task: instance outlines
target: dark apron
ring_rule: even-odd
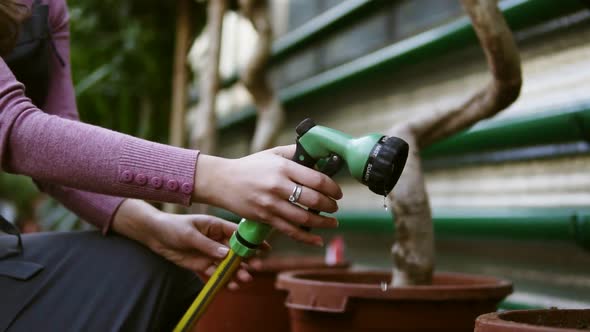
[[[40,0],[35,0],[31,9],[31,16],[22,24],[17,43],[15,48],[4,60],[18,80],[25,85],[25,94],[39,107],[43,106],[48,95],[50,45],[53,45],[48,22],[48,5],[41,4]],[[0,259],[21,254],[23,249],[21,236],[17,228],[0,215],[0,231],[11,235],[15,235],[17,239],[16,245],[7,247],[7,243],[0,243]],[[39,271],[42,267],[33,263],[20,266],[14,262],[10,264],[0,261],[0,275],[11,275],[16,278],[29,278]]]
[[[194,273],[179,268],[134,241],[115,235],[103,237],[99,231],[83,232],[62,232],[26,234],[22,238],[15,226],[0,216],[0,331],[114,331],[171,331],[203,285]],[[24,23],[16,49],[4,59],[17,79],[25,85],[25,94],[42,110],[47,97],[50,71],[51,57],[55,55],[60,65],[66,65],[55,49],[48,24],[48,7],[37,0],[33,3],[31,19]]]
[[[19,82],[23,83],[25,87],[25,93],[37,107],[43,107],[48,94],[50,45],[54,48],[48,23],[48,5],[42,5],[40,0],[36,0],[33,4],[30,18],[23,22],[15,48],[9,55],[3,58]],[[0,232],[5,233],[0,242],[0,277],[6,277],[23,281],[29,280],[42,270],[43,266],[34,262],[19,260],[5,260],[8,258],[23,255],[23,248],[22,239],[19,231],[15,226],[0,215]],[[0,316],[0,328],[6,327],[12,312],[3,312]],[[60,63],[64,65],[62,58],[58,56]]]
[[[18,40],[14,49],[4,60],[11,70],[19,82],[23,83],[25,87],[25,93],[33,102],[36,106],[42,108],[47,97],[50,71],[49,65],[50,47],[53,43],[49,27],[48,20],[49,9],[47,5],[43,5],[40,0],[34,0],[31,10],[31,15],[21,26]],[[4,218],[0,215],[0,231],[9,234],[14,235],[18,237],[18,245],[14,248],[4,248],[5,244],[0,244],[0,259],[22,252],[22,241],[18,229]],[[0,264],[0,273],[7,270],[6,266]],[[63,66],[64,64],[60,56],[58,57]]]
[[[30,18],[23,22],[15,49],[7,56],[3,58],[15,76],[25,87],[25,93],[33,102],[37,107],[42,109],[45,103],[47,96],[50,77],[50,56],[55,56],[61,65],[65,67],[65,62],[56,49],[51,34],[48,21],[49,10],[48,5],[43,5],[40,0],[36,0],[32,5]]]

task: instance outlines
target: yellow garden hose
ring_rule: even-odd
[[[174,329],[173,332],[189,332],[193,324],[203,315],[211,301],[212,301],[219,290],[223,289],[232,277],[235,271],[239,268],[243,258],[230,249],[228,254],[205,285],[184,315]]]
[[[307,167],[314,168],[318,165],[324,164],[319,170],[330,177],[337,172],[346,164],[351,175],[356,179],[367,186],[376,194],[387,196],[399,178],[406,162],[409,149],[408,144],[400,138],[374,134],[354,138],[349,135],[330,128],[318,126],[310,119],[305,119],[296,128],[297,136],[297,145],[295,154],[291,160]],[[272,227],[268,224],[246,219],[242,219],[229,241],[230,250],[227,256],[222,262],[174,329],[173,332],[189,331],[194,323],[204,314],[208,306],[215,296],[230,280],[242,261],[254,255],[272,231]],[[289,199],[290,202],[296,203],[298,196],[295,190]],[[315,213],[320,212],[309,210]]]

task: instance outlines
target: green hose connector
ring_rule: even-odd
[[[237,231],[232,236],[229,241],[230,247],[237,255],[246,258],[254,256],[258,248],[272,231],[272,226],[246,219],[242,219],[239,224]]]

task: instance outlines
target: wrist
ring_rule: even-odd
[[[119,208],[113,219],[112,229],[117,233],[137,241],[151,248],[155,240],[153,237],[153,228],[157,225],[159,216],[162,212],[155,208],[151,205],[143,201],[135,199],[126,199]]]
[[[207,155],[201,154],[198,161],[195,173],[195,181],[194,192],[192,198],[193,202],[202,203],[219,206],[222,201],[223,196],[222,191],[224,187],[223,179],[226,172],[227,163],[228,159]]]

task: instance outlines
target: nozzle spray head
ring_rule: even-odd
[[[382,136],[370,152],[362,177],[361,182],[369,187],[371,191],[379,195],[387,196],[392,190],[398,181],[404,168],[407,159],[409,148],[408,144],[403,140],[399,138],[391,136]]]
[[[396,137],[377,134],[371,134],[355,138],[334,129],[316,125],[311,119],[306,119],[298,125],[296,130],[298,135],[296,155],[293,160],[312,168],[318,160],[334,154],[339,156],[345,161],[352,176],[362,183],[368,186],[370,190],[379,195],[388,195],[394,187],[401,175],[408,155],[409,147],[405,141]]]

